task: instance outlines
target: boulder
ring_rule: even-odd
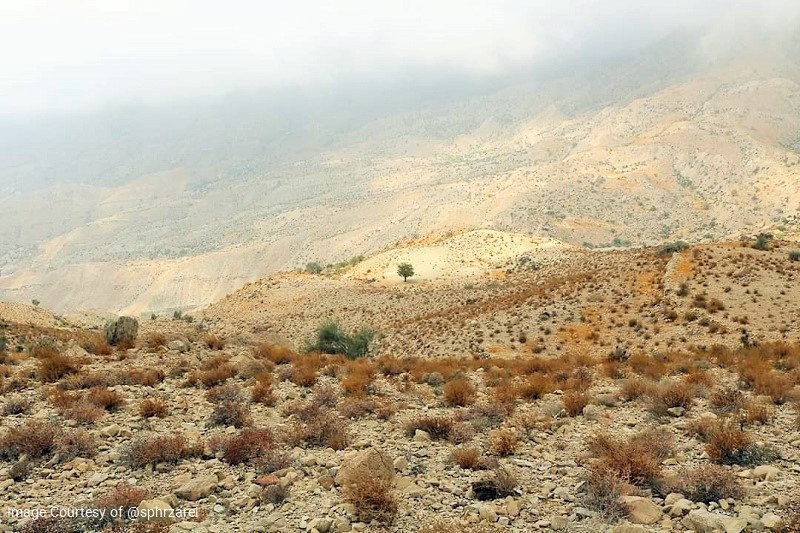
[[[167,348],[171,350],[176,351],[183,353],[188,351],[188,345],[184,341],[178,340],[174,340],[167,343]]]
[[[346,455],[341,467],[337,473],[335,479],[336,485],[341,485],[349,479],[357,478],[362,476],[379,477],[391,482],[394,476],[394,468],[392,460],[385,454],[381,451],[373,447]]]
[[[138,520],[148,522],[170,522],[174,521],[172,514],[172,506],[168,503],[160,499],[151,499],[149,500],[143,500],[138,507]]]
[[[710,533],[723,531],[726,533],[739,533],[745,529],[748,523],[746,519],[730,517],[719,513],[713,513],[703,509],[691,510],[683,522],[684,525],[696,532],[701,533]]]
[[[195,501],[206,497],[212,494],[217,488],[218,479],[216,475],[205,475],[191,480],[181,486],[175,491],[175,495],[184,500]]]
[[[116,321],[108,323],[105,327],[106,342],[110,345],[114,346],[125,343],[132,346],[135,342],[137,337],[139,324],[135,318],[126,316],[121,316]]]
[[[622,500],[628,509],[630,521],[635,524],[653,524],[659,521],[663,514],[661,508],[649,499],[636,496],[627,496],[622,498]]]

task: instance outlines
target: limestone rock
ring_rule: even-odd
[[[661,508],[650,500],[646,498],[634,496],[628,496],[621,498],[628,509],[630,521],[635,524],[653,524],[659,521],[663,514]]]
[[[184,500],[195,501],[206,497],[212,494],[217,489],[217,476],[213,475],[206,475],[189,481],[180,487],[175,491],[175,495]]]
[[[346,455],[342,465],[335,477],[335,483],[340,486],[347,480],[351,478],[362,476],[380,477],[388,481],[392,480],[394,476],[394,467],[391,460],[388,456],[381,451],[373,447]]]

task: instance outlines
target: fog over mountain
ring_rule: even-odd
[[[355,2],[300,2],[281,8],[235,1],[222,12],[214,2],[80,2],[67,7],[14,1],[0,7],[0,46],[13,51],[0,83],[0,297],[25,301],[35,298],[59,310],[86,306],[133,313],[205,305],[250,280],[311,261],[334,262],[381,249],[409,236],[481,227],[539,234],[579,245],[645,244],[680,238],[700,241],[793,222],[798,210],[797,155],[800,150],[798,6],[793,2],[676,2],[641,10],[641,2],[505,2],[467,6],[457,2],[413,3],[402,8]]]

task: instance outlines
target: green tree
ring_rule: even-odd
[[[399,276],[403,278],[405,283],[409,277],[414,276],[414,270],[413,266],[409,263],[402,263],[398,265],[397,272]]]
[[[306,266],[306,272],[312,274],[319,274],[322,272],[323,268],[319,263],[315,262],[309,262]]]

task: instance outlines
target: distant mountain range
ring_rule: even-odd
[[[750,42],[709,59],[695,37],[680,34],[634,58],[574,68],[531,81],[414,92],[414,85],[322,95],[255,93],[170,107],[129,107],[89,116],[0,125],[0,300],[37,301],[59,311],[86,307],[126,313],[162,312],[209,304],[249,281],[314,260],[328,264],[389,247],[401,239],[468,228],[490,228],[551,237],[572,244],[600,247],[635,245],[675,240],[715,239],[763,230],[792,230],[800,214],[800,56],[798,43]]]

